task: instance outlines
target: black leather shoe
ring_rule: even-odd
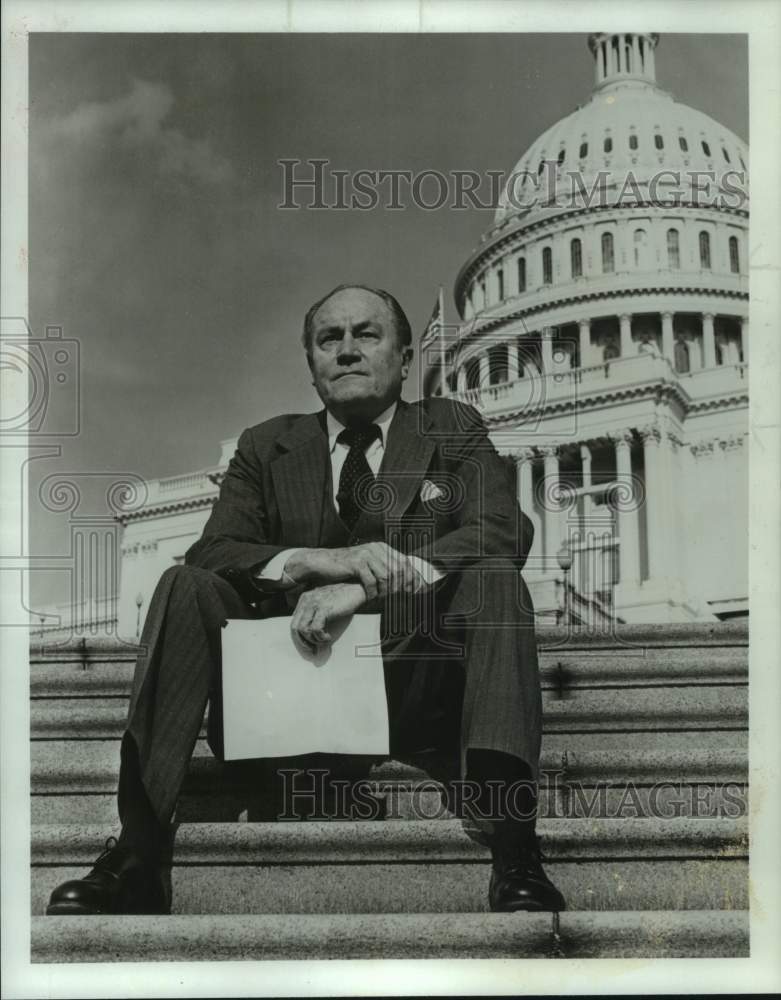
[[[495,856],[489,886],[489,909],[494,912],[532,911],[549,911],[558,912],[566,909],[566,903],[563,896],[546,875],[541,864],[543,856],[537,844],[520,848],[512,858]]]
[[[160,869],[125,846],[120,846],[115,838],[111,837],[106,842],[105,848],[92,869],[84,878],[65,882],[52,891],[46,915],[148,914],[164,914],[170,912],[170,905]]]

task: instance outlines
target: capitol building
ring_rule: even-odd
[[[747,614],[748,574],[748,203],[746,193],[747,145],[717,121],[679,102],[656,84],[656,34],[592,34],[587,42],[594,64],[594,90],[581,106],[548,128],[521,156],[509,177],[491,225],[455,277],[454,299],[459,319],[427,330],[420,343],[422,391],[465,401],[480,409],[498,451],[514,462],[520,506],[534,521],[535,539],[524,573],[541,622],[570,618],[586,623],[715,621]],[[223,442],[218,462],[204,470],[150,482],[143,504],[123,514],[118,631],[123,638],[135,639],[160,573],[179,561],[202,530],[236,440]]]

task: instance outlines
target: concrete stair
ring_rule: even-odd
[[[324,957],[625,957],[748,954],[747,736],[747,628],[733,624],[617,627],[615,634],[586,634],[542,627],[539,636],[545,707],[540,831],[547,869],[566,896],[569,910],[559,916],[486,913],[490,855],[447,811],[436,784],[453,762],[308,758],[308,766],[337,765],[338,774],[367,781],[371,819],[346,819],[327,796],[310,820],[295,822],[274,821],[282,807],[281,790],[268,782],[274,767],[301,767],[301,759],[221,766],[199,739],[179,808],[171,872],[174,914],[169,917],[41,918],[52,887],[90,867],[107,836],[116,832],[116,788],[119,747],[136,650],[107,640],[31,647],[32,866],[33,957],[38,961],[173,960],[195,958],[289,958],[306,953]]]

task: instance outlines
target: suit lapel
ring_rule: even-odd
[[[400,400],[388,432],[387,444],[378,476],[378,481],[388,484],[393,501],[385,517],[396,521],[400,520],[418,492],[435,450],[435,440],[426,433],[430,426],[430,420],[423,409]]]
[[[271,465],[271,473],[281,518],[283,544],[291,544],[314,548],[318,543],[324,504],[328,502],[328,479],[326,475],[328,462],[328,442],[322,414],[309,414],[299,420],[276,441],[282,453]]]

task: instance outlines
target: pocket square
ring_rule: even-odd
[[[433,500],[443,495],[443,491],[435,484],[428,480],[424,480],[420,492],[420,497],[421,501],[426,502]]]

